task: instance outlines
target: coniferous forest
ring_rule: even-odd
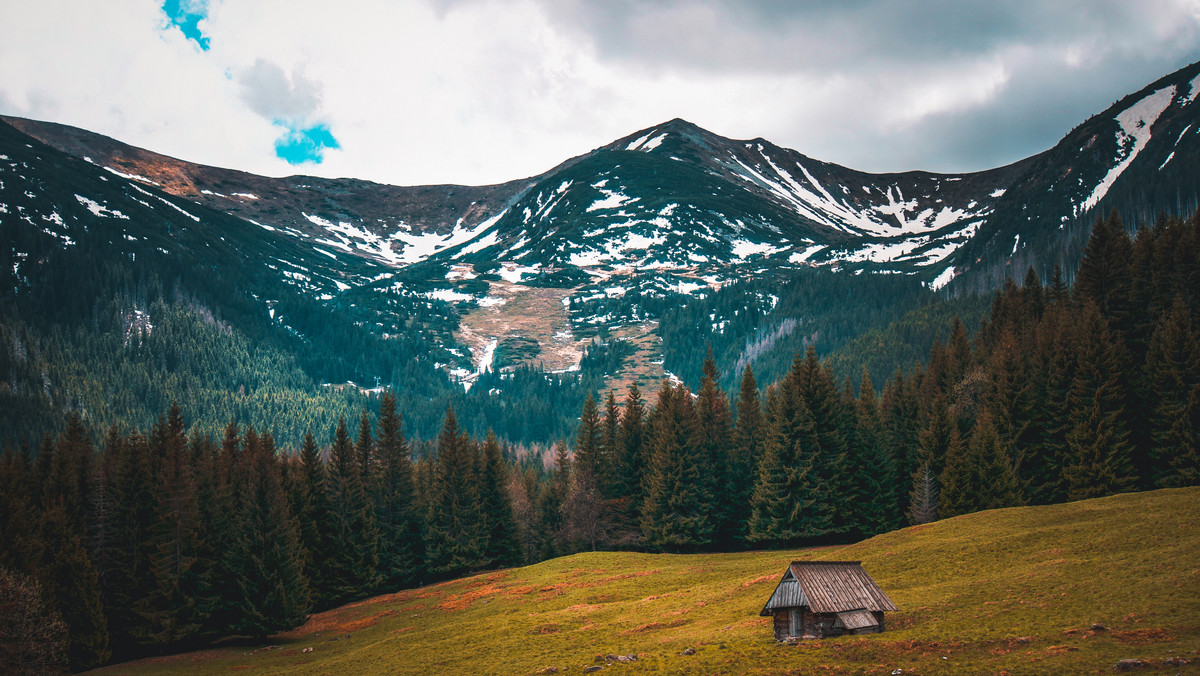
[[[6,447],[0,460],[0,612],[31,617],[23,635],[0,637],[0,670],[11,672],[67,665],[73,669],[204,644],[226,637],[261,637],[299,625],[309,613],[372,595],[583,550],[722,551],[852,541],[897,528],[989,508],[1060,502],[1151,488],[1200,484],[1200,217],[1162,219],[1131,236],[1116,215],[1097,222],[1071,286],[1058,271],[1045,281],[1032,271],[994,294],[986,321],[972,328],[955,318],[921,365],[876,384],[864,368],[860,379],[838,378],[810,344],[775,383],[759,383],[748,365],[737,382],[722,382],[710,350],[696,391],[665,380],[653,393],[637,389],[585,397],[574,434],[546,454],[462,430],[451,407],[434,442],[410,443],[395,395],[387,393],[353,418],[340,417],[332,434],[308,433],[299,448],[278,448],[271,432],[231,424],[219,435],[188,427],[188,411],[171,404],[149,429],[89,430],[74,414],[35,444]]]

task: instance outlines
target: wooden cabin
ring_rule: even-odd
[[[821,638],[849,634],[879,633],[885,630],[884,612],[899,610],[862,567],[860,561],[797,561],[790,564],[772,595],[759,615],[774,617],[774,637],[780,641],[792,638]]]

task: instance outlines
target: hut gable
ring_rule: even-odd
[[[825,636],[849,633],[879,632],[884,630],[883,612],[898,609],[861,566],[861,562],[815,561],[798,561],[790,564],[760,615],[775,617],[775,634],[778,639],[800,636]]]

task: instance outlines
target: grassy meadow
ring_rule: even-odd
[[[502,674],[583,673],[586,666],[602,666],[601,673],[758,674],[956,674],[1111,674],[1118,659],[1141,658],[1147,672],[1200,673],[1200,487],[1131,494],[1053,506],[1014,508],[977,513],[885,534],[854,545],[803,550],[687,555],[600,552],[586,553],[378,597],[310,617],[304,626],[258,645],[240,644],[110,666],[102,671],[110,674],[251,672],[310,674]],[[887,615],[887,633],[786,644],[773,641],[770,619],[757,615],[792,559],[859,560],[901,610]],[[605,656],[637,655],[634,662],[605,661]]]

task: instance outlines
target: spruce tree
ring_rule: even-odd
[[[415,505],[413,470],[409,447],[403,432],[400,414],[396,411],[394,395],[388,392],[383,395],[380,407],[377,453],[378,477],[374,484],[376,513],[380,536],[379,542],[381,582],[383,590],[390,591],[413,586],[421,579],[423,548],[420,518]]]
[[[315,608],[322,609],[331,596],[328,582],[325,576],[325,562],[329,556],[328,545],[322,525],[326,523],[328,513],[326,495],[325,466],[320,457],[320,450],[311,432],[306,431],[302,444],[299,460],[299,478],[293,485],[292,508],[298,523],[298,533],[303,559],[303,575],[309,582],[311,600]]]
[[[484,530],[483,565],[487,567],[507,567],[518,565],[521,560],[521,552],[511,498],[507,490],[508,477],[495,434],[489,429],[483,448],[479,481],[480,507]]]
[[[68,513],[65,500],[54,499],[42,516],[41,539],[45,546],[43,559],[37,576],[43,588],[47,604],[61,616],[67,627],[68,636],[67,653],[70,666],[75,670],[94,668],[105,663],[111,655],[107,625],[98,579],[81,537],[75,530]]]
[[[375,590],[378,584],[378,562],[377,537],[368,499],[362,481],[362,468],[342,417],[339,421],[331,448],[327,479],[327,493],[329,514],[327,537],[329,556],[326,567],[330,598],[334,604],[363,597]]]
[[[645,439],[646,435],[645,425],[646,409],[636,380],[630,386],[626,397],[620,422],[619,439],[620,458],[616,475],[616,495],[622,506],[618,529],[626,533],[632,533],[640,530],[640,510],[644,497],[644,479],[646,463]]]
[[[304,621],[309,605],[308,585],[303,575],[303,558],[297,526],[288,506],[272,435],[265,433],[256,443],[244,444],[245,458],[241,465],[241,500],[235,524],[235,539],[231,559],[237,591],[237,619],[231,630],[236,633],[261,638],[273,633],[294,628]],[[250,427],[247,437],[254,431]]]
[[[740,497],[729,472],[729,458],[733,440],[733,422],[728,398],[719,386],[719,378],[710,344],[703,363],[701,385],[695,402],[697,423],[695,446],[702,469],[701,476],[704,481],[708,502],[707,510],[713,522],[713,545],[718,548],[728,549],[737,545],[745,537],[738,521],[734,501]]]
[[[758,465],[763,453],[766,431],[757,386],[751,367],[747,365],[743,372],[737,404],[737,413],[728,471],[731,478],[728,497],[731,519],[735,527],[735,537],[744,541],[748,533],[751,510],[751,496],[758,473]]]
[[[1171,309],[1160,319],[1149,344],[1146,368],[1152,402],[1149,422],[1151,475],[1154,485],[1164,487],[1200,485],[1200,344],[1190,312],[1181,297],[1177,297]]]
[[[858,398],[855,402],[855,420],[850,432],[848,446],[849,468],[852,473],[854,492],[858,497],[851,505],[852,530],[865,537],[898,528],[900,515],[896,501],[896,484],[899,480],[896,474],[892,453],[882,445],[882,421],[873,384],[864,368]]]
[[[429,568],[432,573],[444,577],[456,577],[483,566],[483,547],[475,451],[474,444],[459,427],[454,411],[448,407],[438,440],[437,451],[438,455],[428,527],[427,551]]]
[[[174,644],[196,638],[207,619],[198,598],[203,592],[204,581],[196,564],[200,553],[200,515],[197,491],[182,413],[177,403],[172,403],[166,419],[160,418],[152,437],[159,440],[161,463],[156,490],[158,521],[153,528],[154,548],[152,564],[157,586],[146,613],[153,643]]]
[[[789,441],[784,430],[790,416],[782,392],[774,390],[768,394],[768,417],[762,436],[763,447],[751,496],[751,513],[748,525],[747,541],[760,546],[777,547],[794,545],[811,536],[810,520],[814,513],[814,492],[811,485],[812,464],[802,464],[797,456],[796,443]]]
[[[1078,321],[1075,343],[1076,370],[1068,393],[1069,427],[1066,434],[1067,456],[1062,470],[1068,499],[1083,499],[1108,495],[1130,489],[1135,480],[1126,424],[1126,397],[1119,367],[1117,346],[1111,342],[1107,327],[1094,303],[1086,303]]]
[[[694,445],[696,437],[696,416],[690,394],[682,384],[676,389],[665,379],[658,395],[650,439],[650,462],[647,472],[646,494],[641,516],[642,534],[647,546],[666,551],[693,551],[709,544],[712,540],[713,523],[707,508],[710,503],[699,455]]]

